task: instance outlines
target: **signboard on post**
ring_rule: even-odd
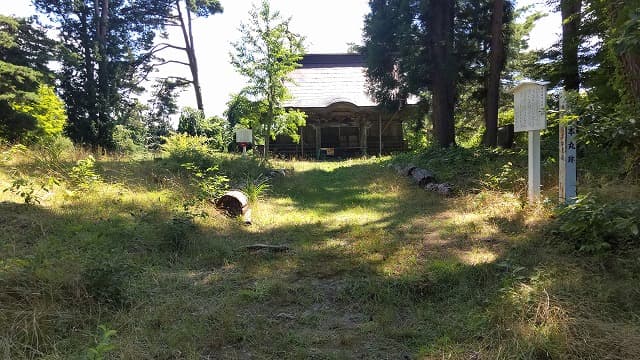
[[[559,129],[559,203],[573,204],[577,195],[577,173],[576,169],[577,155],[577,144],[576,139],[577,131],[575,121],[571,121],[565,124],[561,122]],[[559,108],[561,116],[566,115],[570,110],[567,105],[566,94],[564,90],[560,95]]]
[[[541,174],[540,151],[540,130],[546,129],[546,84],[535,82],[522,82],[513,89],[515,114],[514,115],[514,131],[519,132],[528,131],[528,194],[529,202],[532,203],[539,201],[540,197]]]
[[[236,142],[241,146],[243,151],[243,155],[246,155],[246,151],[247,145],[252,143],[252,130],[250,129],[240,128],[236,128],[235,132],[236,138]]]
[[[514,97],[515,116],[514,123],[514,131],[519,132],[541,130],[546,128],[546,85],[542,83],[532,82],[522,82],[513,89]]]

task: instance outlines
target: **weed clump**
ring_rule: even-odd
[[[592,254],[618,249],[640,244],[640,202],[633,201],[610,203],[603,202],[590,195],[586,195],[578,198],[576,202],[558,210],[558,215],[551,233],[556,237],[572,244],[581,252]]]
[[[125,263],[118,261],[110,261],[102,260],[88,266],[82,276],[88,295],[99,303],[116,307],[120,307],[125,306],[128,302],[126,292],[127,284],[130,278],[130,267]]]

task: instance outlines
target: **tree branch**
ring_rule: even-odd
[[[182,64],[180,65],[190,66],[190,64],[186,62],[175,60],[168,60],[155,64],[151,65],[155,67],[156,67],[164,65],[171,63]]]

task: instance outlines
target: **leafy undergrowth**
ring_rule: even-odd
[[[102,180],[81,191],[69,189],[64,181],[43,193],[39,204],[26,205],[21,197],[10,191],[0,194],[0,354],[5,358],[81,359],[99,351],[107,358],[139,359],[288,358],[529,359],[640,358],[640,302],[638,253],[582,257],[546,238],[542,229],[550,218],[548,208],[524,206],[518,192],[481,189],[448,199],[420,190],[385,166],[389,159],[357,160],[338,162],[289,162],[275,165],[293,170],[271,181],[269,194],[253,204],[253,225],[249,227],[216,211],[209,203],[188,201],[197,190],[169,160],[97,158],[96,171]],[[217,164],[234,182],[259,166],[228,157]],[[248,253],[240,247],[255,243],[286,244],[293,249],[286,253]],[[15,159],[0,164],[0,188],[11,187]],[[23,161],[20,170],[23,177],[36,182],[39,172]],[[507,162],[496,154],[495,168]]]

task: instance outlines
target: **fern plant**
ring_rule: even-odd
[[[261,174],[254,178],[248,176],[245,180],[240,189],[247,195],[248,200],[252,203],[256,201],[269,191],[271,187],[269,183],[268,184],[269,179]]]

